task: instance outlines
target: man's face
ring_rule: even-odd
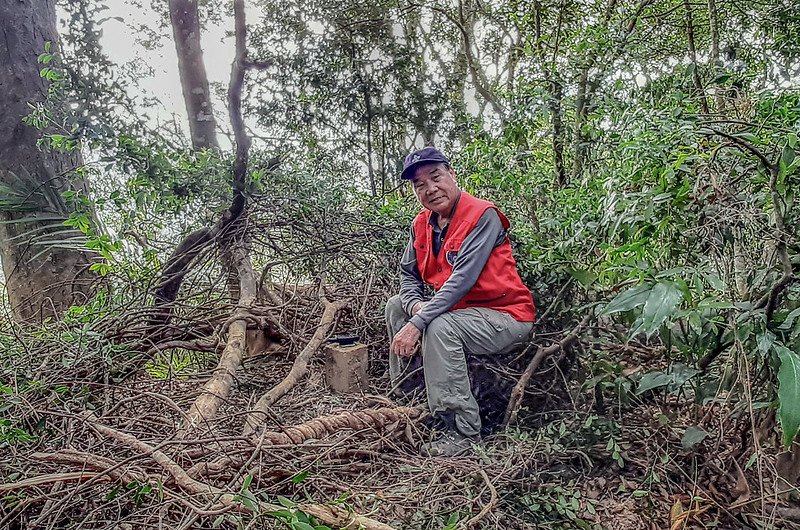
[[[455,174],[452,168],[448,168],[444,163],[422,165],[416,169],[412,182],[415,195],[423,206],[441,216],[448,216],[452,209],[459,194],[460,190],[455,179]]]

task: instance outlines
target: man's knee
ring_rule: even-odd
[[[388,299],[385,308],[385,319],[390,320],[404,316],[404,310],[402,302],[399,295],[394,295]]]
[[[443,334],[447,329],[447,325],[445,317],[445,314],[442,314],[433,319],[427,326],[424,333],[434,336],[438,336]]]
[[[446,343],[451,343],[458,342],[458,338],[454,324],[452,320],[453,317],[451,313],[445,313],[433,319],[427,326],[424,332],[425,341],[429,343],[434,342],[439,344]]]

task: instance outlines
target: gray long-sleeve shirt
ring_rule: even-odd
[[[422,310],[411,318],[410,322],[420,330],[424,330],[432,320],[448,310],[464,297],[474,285],[483,269],[492,250],[504,242],[506,236],[506,232],[496,211],[492,208],[485,211],[478,221],[475,228],[465,238],[454,261],[453,270],[449,278]],[[424,300],[424,283],[418,268],[416,258],[416,251],[413,245],[415,234],[412,226],[410,239],[401,260],[401,281],[400,298],[405,311],[409,314],[416,303]],[[432,214],[430,223],[435,241],[440,235],[440,242],[446,235],[447,226],[444,230],[438,228],[438,215]]]

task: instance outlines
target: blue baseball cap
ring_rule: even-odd
[[[401,174],[401,179],[408,180],[413,179],[415,169],[420,166],[425,164],[440,163],[444,163],[450,165],[449,159],[440,151],[434,147],[430,146],[415,151],[406,156],[403,166],[403,170]]]

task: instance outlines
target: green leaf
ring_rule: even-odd
[[[671,377],[670,390],[676,390],[686,383],[690,379],[701,372],[701,370],[693,368],[682,363],[676,363],[667,371]]]
[[[701,315],[698,312],[694,311],[688,314],[687,321],[691,330],[697,334],[701,334],[703,326]]]
[[[275,518],[287,520],[285,519],[291,519],[295,516],[294,515],[291,511],[287,510],[278,510],[274,511],[268,513]]]
[[[743,133],[739,133],[732,135],[734,136],[741,139],[745,140],[750,143],[755,144],[759,143],[759,140],[757,136],[751,133],[747,132],[741,132]]]
[[[588,287],[598,279],[598,275],[593,272],[589,270],[583,269],[574,269],[570,268],[566,271],[584,287]]]
[[[630,310],[640,306],[645,303],[648,298],[652,286],[644,284],[632,288],[622,292],[607,304],[601,314],[611,314]]]
[[[800,316],[800,308],[796,308],[788,314],[784,320],[778,328],[778,329],[782,330],[786,330],[791,329],[792,325],[798,316]]]
[[[242,493],[239,497],[240,502],[249,510],[256,513],[259,512],[259,505],[258,501],[254,495],[251,491],[247,490]]]
[[[681,291],[674,282],[660,282],[653,287],[646,300],[642,314],[641,323],[638,330],[645,333],[648,337],[660,327],[668,317],[674,313],[677,306],[683,296]]]
[[[298,473],[292,477],[291,478],[291,482],[294,484],[298,484],[304,481],[309,475],[308,471],[303,471],[299,473]]]
[[[701,300],[697,305],[697,309],[716,309],[716,310],[733,309],[737,307],[730,302],[718,300],[711,297]]]
[[[285,497],[279,495],[277,498],[278,502],[285,507],[288,508],[292,509],[296,507],[296,503]]]
[[[774,348],[778,354],[781,364],[778,372],[778,391],[779,405],[778,414],[783,432],[783,441],[785,446],[790,446],[800,430],[800,357],[796,353],[781,345],[775,344]]]
[[[669,385],[672,381],[672,377],[670,375],[660,371],[653,371],[655,372],[650,372],[643,375],[635,392],[637,396],[649,390]]]
[[[766,354],[774,343],[776,336],[768,330],[758,335],[756,340],[757,344],[757,348],[762,355]]]
[[[247,491],[252,483],[253,477],[252,475],[248,474],[245,478],[243,482],[243,484],[241,488],[240,493],[243,493]]]
[[[702,442],[708,435],[706,431],[699,427],[695,426],[690,426],[685,431],[681,441],[683,448],[689,449]]]
[[[292,528],[293,528],[297,530],[315,530],[315,528],[311,525],[305,522],[298,521],[293,523],[292,524]]]
[[[725,284],[723,280],[715,273],[709,273],[706,275],[706,279],[712,288],[718,291],[725,291]]]
[[[780,163],[784,165],[787,168],[789,168],[795,160],[796,155],[793,148],[787,144],[785,145],[781,155]]]

